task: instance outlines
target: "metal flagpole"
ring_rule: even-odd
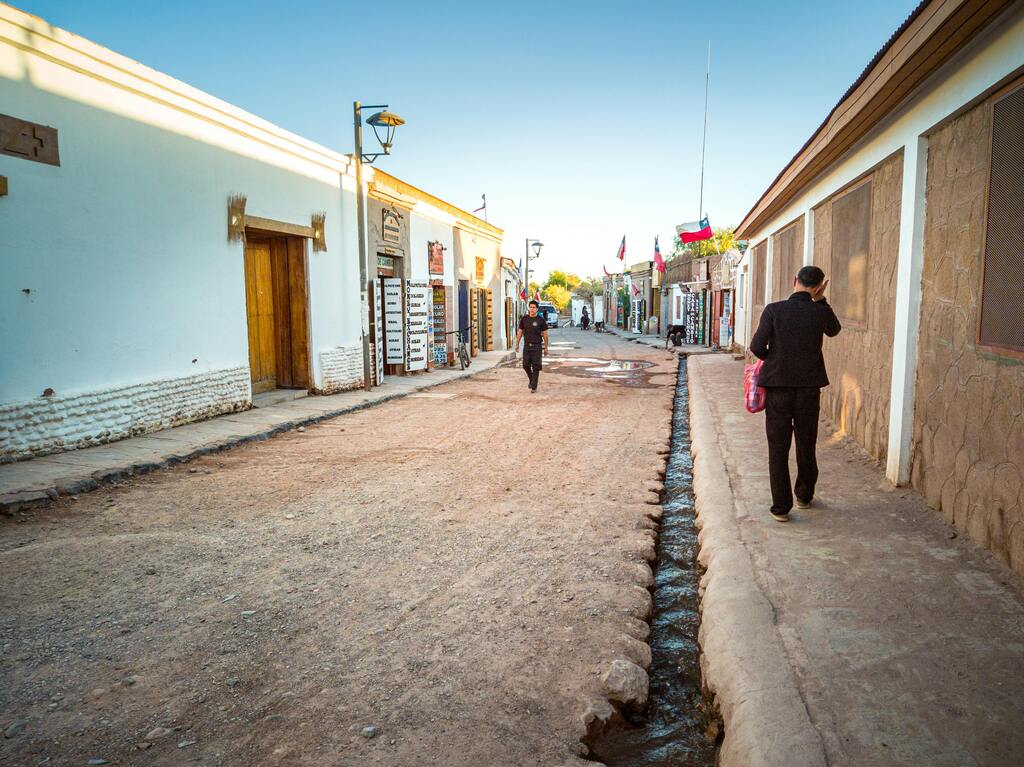
[[[702,145],[699,202],[698,220],[702,220],[704,216],[703,205],[703,193],[704,171],[707,125],[708,99],[710,75],[711,45],[709,39],[708,45],[705,96],[705,106]]]

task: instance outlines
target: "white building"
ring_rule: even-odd
[[[251,406],[254,392],[280,387],[327,394],[364,384],[355,183],[350,157],[306,140],[176,80],[11,7],[0,7],[0,179],[0,461],[108,441]],[[429,281],[427,243],[440,242],[445,256],[442,284],[455,286],[455,224],[477,220],[468,213],[413,196],[408,277]],[[397,180],[366,167],[367,189]],[[500,249],[501,230],[480,222],[487,232]]]

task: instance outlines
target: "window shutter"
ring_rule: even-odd
[[[994,103],[984,259],[981,318],[979,325],[979,340],[983,345],[1024,351],[1024,84]]]

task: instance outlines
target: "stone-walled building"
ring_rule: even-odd
[[[896,484],[910,483],[951,522],[1018,572],[1024,572],[1024,254],[1024,13],[1024,2],[969,3],[963,0],[925,0],[913,11],[741,222],[736,235],[750,243],[737,272],[742,289],[736,319],[736,342],[746,346],[766,303],[787,297],[796,271],[804,264],[819,264],[831,280],[828,295],[843,325],[842,333],[824,345],[832,385],[823,392],[822,409],[840,431],[885,465],[888,478]]]

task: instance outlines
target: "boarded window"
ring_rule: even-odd
[[[795,222],[776,234],[772,236],[773,264],[773,300],[782,300],[789,297],[793,291],[793,279],[803,264],[803,216]]]
[[[765,303],[766,268],[767,262],[767,239],[754,247],[752,260],[753,264],[752,299],[752,323],[755,330],[759,322]]]
[[[861,184],[834,200],[832,206],[832,238],[831,261],[832,274],[827,276],[830,280],[830,300],[838,316],[849,323],[865,325],[867,314],[868,266],[870,239],[872,184],[870,180]]]
[[[982,305],[979,333],[980,343],[987,346],[1024,352],[1024,249],[1020,246],[1024,239],[1024,145],[1021,138],[1024,134],[1024,84],[996,101],[993,108],[993,119],[982,292]]]

